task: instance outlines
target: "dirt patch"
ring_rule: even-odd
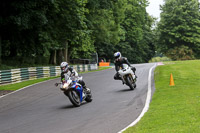
[[[0,96],[1,96],[5,95],[14,91],[11,90],[0,90]]]

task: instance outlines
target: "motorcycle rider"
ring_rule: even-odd
[[[122,64],[126,64],[130,67],[132,68],[131,69],[135,75],[136,68],[131,66],[128,60],[126,57],[122,57],[121,53],[120,52],[116,52],[115,54],[114,52],[114,58],[115,58],[114,62],[115,66],[115,70],[118,72],[114,75],[114,79],[117,80],[122,80],[120,76],[119,75],[118,70],[119,72],[120,67],[122,67]],[[137,76],[136,77],[137,79]]]
[[[70,77],[74,76],[74,77],[78,79],[78,83],[82,85],[83,89],[86,89],[86,91],[90,91],[88,87],[87,89],[85,83],[83,80],[79,79],[78,78],[78,74],[75,69],[74,70],[71,66],[70,68],[67,62],[63,62],[60,64],[61,72],[61,82],[65,82],[65,77],[69,76]]]

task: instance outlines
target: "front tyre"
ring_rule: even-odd
[[[133,89],[136,87],[136,83],[134,86],[134,82],[132,85],[131,78],[132,77],[128,76],[126,78],[126,82],[128,86],[129,86],[131,90],[135,90]]]
[[[136,83],[134,83],[134,88],[136,88]]]
[[[71,91],[69,91],[68,94],[69,99],[71,102],[75,107],[79,107],[81,105],[80,98],[78,94],[79,93],[74,90]]]

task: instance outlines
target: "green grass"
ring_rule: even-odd
[[[24,87],[37,83],[48,80],[58,78],[59,76],[56,77],[42,78],[34,80],[24,81],[19,83],[4,85],[0,86],[0,90],[17,90]],[[91,72],[99,71],[111,68],[112,67],[99,67],[99,69],[85,72],[81,72],[78,74],[81,74]]]
[[[90,72],[100,71],[112,68],[113,67],[108,67],[110,66],[106,67],[98,67],[98,69],[96,70],[88,71],[84,72],[80,72],[80,74],[82,74]]]
[[[32,80],[24,81],[19,83],[4,85],[0,86],[0,90],[17,90],[26,86],[27,86],[37,83],[52,79],[59,78],[57,77],[50,77],[48,78],[43,78]]]
[[[155,71],[155,85],[156,89],[151,102],[150,107],[148,111],[136,125],[126,130],[124,133],[200,133],[200,60],[195,60],[191,61],[184,61],[168,62],[162,66],[158,66]],[[175,86],[169,86],[170,78],[171,72],[174,78]]]

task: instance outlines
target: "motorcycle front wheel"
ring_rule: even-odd
[[[127,76],[125,80],[126,80],[127,85],[129,86],[131,90],[135,90],[134,89],[136,86],[136,84],[131,82],[131,77],[129,76]]]
[[[69,99],[71,102],[75,107],[79,107],[81,105],[80,98],[78,94],[79,93],[74,90],[72,90],[68,92],[68,95]]]

